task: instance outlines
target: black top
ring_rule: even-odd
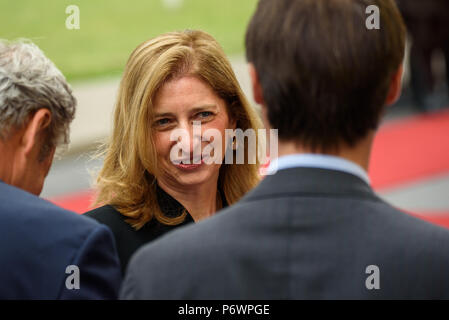
[[[106,205],[90,211],[84,214],[109,227],[113,232],[116,243],[117,249],[121,264],[123,275],[125,272],[129,261],[134,252],[143,245],[152,241],[168,232],[177,228],[195,222],[188,212],[185,219],[181,224],[175,225],[167,225],[160,223],[155,217],[138,230],[134,229],[130,224],[124,221],[129,218],[124,216],[111,205]],[[159,205],[163,214],[173,218],[181,215],[185,207],[172,197],[161,188],[157,186],[156,191]],[[227,206],[226,201],[223,201],[223,207]]]

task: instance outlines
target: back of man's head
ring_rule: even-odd
[[[0,179],[6,182],[36,194],[40,193],[44,179],[48,171],[56,146],[69,143],[69,125],[74,117],[76,101],[63,75],[35,44],[27,41],[12,42],[0,40],[0,150],[3,154],[0,160]]]
[[[254,65],[262,91],[268,119],[272,128],[278,128],[279,140],[299,142],[308,149],[320,152],[339,149],[339,145],[354,146],[372,130],[376,129],[384,109],[392,78],[401,66],[404,54],[406,30],[401,17],[393,0],[260,0],[256,11],[249,25],[246,36],[247,60]],[[373,4],[379,9],[380,29],[368,29],[366,22],[371,13],[367,8]]]

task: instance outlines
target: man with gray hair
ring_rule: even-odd
[[[35,44],[26,41],[12,42],[0,40],[0,240],[2,244],[0,248],[0,299],[112,299],[117,297],[121,279],[120,269],[114,241],[110,230],[92,220],[64,210],[38,197],[41,192],[45,178],[50,168],[57,145],[67,145],[69,138],[69,126],[74,117],[76,101],[63,75]]]

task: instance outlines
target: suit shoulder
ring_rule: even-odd
[[[35,231],[40,224],[54,227],[59,226],[66,227],[68,224],[72,226],[71,230],[74,230],[78,227],[95,227],[99,225],[96,222],[73,212],[57,206],[49,201],[36,196],[25,191],[0,182],[0,206],[1,218],[5,220],[6,225],[20,224],[33,225]]]
[[[89,241],[94,237],[101,240],[95,242],[110,246],[112,236],[109,230],[92,219],[77,214],[58,207],[50,202],[16,188],[0,183],[0,242],[9,244],[0,247],[0,265],[9,265],[8,269],[0,275],[0,281],[7,292],[0,290],[0,296],[20,298],[38,298],[55,299],[66,278],[65,270],[68,265],[73,264],[73,260],[81,251],[90,252]],[[21,283],[33,288],[32,292],[25,292],[20,287]],[[33,273],[29,272],[29,266],[33,266]],[[87,254],[91,260],[91,255]]]
[[[416,236],[422,236],[425,238],[426,235],[433,237],[440,237],[449,240],[449,230],[441,226],[431,223],[411,214],[407,213],[395,208],[386,202],[382,202],[383,206],[379,207],[379,212],[384,215],[385,219],[380,219],[380,223],[384,223],[388,221],[387,227],[390,223],[393,227],[394,225],[398,231],[402,230],[406,233],[412,233]]]

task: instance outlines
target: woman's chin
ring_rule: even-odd
[[[180,166],[175,166],[176,173],[178,183],[188,186],[200,185],[204,183],[210,182],[213,178],[215,174],[212,171],[210,166],[205,164],[200,165]],[[217,174],[218,176],[218,171]]]

